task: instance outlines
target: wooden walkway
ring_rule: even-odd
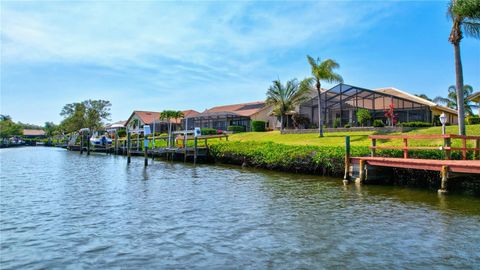
[[[350,139],[348,135],[346,139],[345,172],[344,183],[348,183],[351,178],[355,178],[355,181],[361,183],[371,178],[377,178],[382,171],[377,169],[379,167],[412,169],[419,170],[436,171],[440,172],[441,182],[441,186],[438,192],[444,194],[447,190],[447,181],[451,173],[463,174],[480,175],[480,136],[466,136],[448,134],[444,135],[415,135],[411,136],[405,135],[396,136],[388,135],[375,135],[369,136],[372,143],[370,147],[371,153],[371,157],[350,157]],[[417,159],[409,157],[409,150],[438,151],[443,151],[444,160],[432,159]],[[376,151],[386,149],[399,150],[403,152],[403,158],[383,157],[376,156]],[[404,143],[400,146],[393,145],[377,146],[377,140],[400,140]],[[429,140],[429,146],[413,146],[409,145],[409,140]],[[462,160],[452,160],[452,151],[460,151]],[[452,139],[461,140],[461,147],[452,147]],[[437,146],[431,146],[431,144],[440,140],[444,144]],[[474,147],[467,147],[467,143],[471,139],[474,143]],[[474,160],[467,160],[471,156]]]
[[[412,169],[423,170],[438,171],[442,171],[442,167],[448,166],[450,172],[459,173],[480,174],[480,160],[443,160],[421,159],[414,159],[375,157],[351,157],[351,164],[360,164],[360,161],[363,160],[369,165],[373,166],[390,167],[394,167]]]

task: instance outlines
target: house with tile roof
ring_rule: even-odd
[[[252,102],[228,105],[224,105],[213,107],[191,117],[185,117],[184,121],[186,121],[189,129],[193,129],[194,127],[207,128],[212,128],[220,130],[227,130],[229,126],[244,126],[246,131],[250,131],[251,127],[251,120],[259,120],[268,121],[268,115],[262,116],[258,113],[267,107],[264,101],[255,101],[257,102]]]
[[[136,131],[140,131],[144,125],[149,125],[151,130],[157,132],[162,133],[167,132],[169,123],[172,123],[174,130],[180,128],[182,119],[171,119],[168,121],[160,119],[160,112],[148,111],[141,111],[137,110],[132,112],[132,113],[126,122],[124,127],[128,127],[131,130]],[[200,113],[194,110],[183,110],[184,117],[192,117]]]

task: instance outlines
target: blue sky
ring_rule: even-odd
[[[305,55],[334,59],[342,65],[339,71],[346,83],[371,88],[391,86],[414,93],[424,93],[429,96],[446,95],[448,86],[455,83],[452,46],[447,42],[451,24],[446,16],[447,1],[381,1],[277,2],[273,1],[253,2],[164,2],[130,1],[65,2],[59,1],[1,1],[1,113],[11,115],[15,121],[42,124],[46,121],[61,122],[59,112],[64,104],[89,99],[106,99],[112,102],[112,121],[126,119],[133,110],[193,109],[201,111],[216,105],[262,100],[272,80],[279,78],[283,81],[293,78],[302,79],[310,74]],[[465,82],[474,86],[477,91],[480,87],[480,41],[465,37],[461,46]]]

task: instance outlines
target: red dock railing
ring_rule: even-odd
[[[474,159],[479,160],[480,158],[480,136],[468,136],[449,134],[445,135],[372,135],[368,137],[371,139],[371,156],[374,157],[377,149],[390,149],[403,150],[403,158],[408,158],[408,150],[436,150],[443,151],[445,159],[451,159],[451,151],[461,151],[463,160],[467,160],[467,151],[474,151]],[[409,140],[437,140],[439,139],[443,139],[443,145],[435,146],[409,146]],[[403,140],[403,146],[398,146],[387,145],[381,146],[377,146],[377,140]],[[461,147],[452,147],[452,140],[461,140]],[[474,147],[467,147],[467,140],[474,140]]]

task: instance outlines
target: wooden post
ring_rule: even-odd
[[[480,160],[480,139],[476,139],[475,142],[474,146],[476,149],[474,151],[474,159],[479,160]]]
[[[374,138],[372,138],[371,145],[372,146],[371,151],[371,156],[374,157],[376,153],[376,147],[375,149],[376,145],[376,139]]]
[[[197,158],[197,137],[195,137],[194,140],[194,164],[196,164]]]
[[[116,129],[115,132],[115,155],[118,155],[118,133]]]
[[[407,159],[408,157],[408,139],[406,138],[403,139],[404,143],[404,152],[403,150],[404,158]]]
[[[445,158],[446,160],[450,160],[451,158],[451,149],[450,151],[451,144],[451,140],[449,137],[445,138],[444,139],[444,147],[448,149],[443,150],[445,151]]]
[[[349,182],[349,178],[350,160],[350,136],[346,136],[345,139],[345,173],[343,182],[344,184],[348,184]]]
[[[462,148],[463,146],[462,153],[462,159],[465,160],[467,159],[467,152],[466,147],[467,147],[466,143],[466,139],[464,136],[462,139]]]
[[[81,136],[80,149],[80,154],[83,154],[83,148],[84,140],[84,136],[83,132],[81,132]]]
[[[144,166],[147,167],[148,165],[148,154],[147,150],[148,152],[148,148],[145,144],[144,147]],[[147,140],[146,138],[145,140]]]
[[[449,170],[448,166],[442,166],[441,173],[441,187],[438,191],[439,194],[443,194],[447,193],[447,183],[449,175]]]
[[[365,160],[360,160],[359,167],[359,176],[358,183],[363,184],[365,180],[365,170],[366,164]]]
[[[90,155],[90,129],[87,134],[87,155]]]
[[[130,164],[131,162],[131,154],[130,150],[131,138],[129,130],[127,128],[127,164]]]

